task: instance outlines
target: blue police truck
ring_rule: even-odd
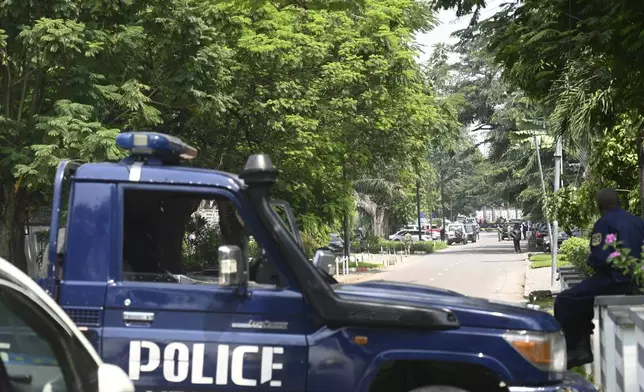
[[[333,256],[321,249],[311,262],[305,254],[288,204],[271,201],[269,188],[276,183],[277,171],[266,154],[252,155],[240,175],[190,167],[180,161],[196,157],[198,151],[177,138],[157,133],[132,132],[119,134],[115,142],[131,154],[121,162],[80,164],[62,161],[56,173],[48,253],[48,275],[38,283],[58,302],[85,333],[105,361],[123,367],[139,391],[438,392],[525,392],[596,391],[590,383],[566,370],[566,346],[558,324],[551,315],[538,310],[463,296],[451,291],[418,285],[380,281],[356,284],[339,284],[317,264]]]

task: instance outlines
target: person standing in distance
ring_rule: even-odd
[[[412,242],[413,241],[411,233],[408,231],[407,231],[404,236],[404,241],[406,253],[406,255],[409,255]]]
[[[521,252],[520,242],[521,238],[521,228],[519,224],[515,222],[515,224],[511,232],[510,233],[510,237],[511,235],[514,245],[514,250],[517,254]]]
[[[599,295],[627,295],[634,294],[636,289],[633,284],[631,277],[614,268],[609,260],[611,249],[604,249],[605,239],[608,234],[614,234],[623,247],[630,250],[633,257],[641,258],[641,251],[644,240],[644,220],[621,209],[617,192],[611,189],[602,189],[596,196],[597,205],[602,217],[595,223],[591,237],[590,246],[590,253],[586,263],[593,269],[593,275],[587,278],[572,288],[562,291],[556,298],[554,306],[554,314],[564,333],[568,352],[568,369],[593,362],[593,355],[590,343],[590,336],[593,332],[594,298]]]

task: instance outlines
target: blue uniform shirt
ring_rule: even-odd
[[[610,268],[608,258],[613,249],[609,247],[604,251],[605,237],[609,234],[615,234],[622,248],[630,249],[630,255],[639,259],[641,258],[642,247],[644,244],[644,220],[627,212],[620,208],[616,208],[609,211],[596,222],[593,229],[593,233],[591,237],[590,252],[587,262],[589,266],[598,271],[610,271],[611,276],[617,281],[623,282],[629,280],[624,274],[619,271]]]

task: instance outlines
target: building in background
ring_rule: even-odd
[[[523,218],[521,210],[513,207],[484,207],[476,211],[476,217],[478,221],[482,220],[486,222],[491,223],[496,222],[500,218],[507,220],[517,219],[521,219]]]

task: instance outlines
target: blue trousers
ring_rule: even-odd
[[[573,349],[584,339],[588,338],[592,333],[594,326],[592,322],[594,314],[594,297],[602,295],[622,295],[633,294],[633,288],[631,283],[617,282],[614,278],[607,274],[594,274],[573,287],[563,291],[556,296],[554,307],[554,314],[564,333],[568,350]]]

